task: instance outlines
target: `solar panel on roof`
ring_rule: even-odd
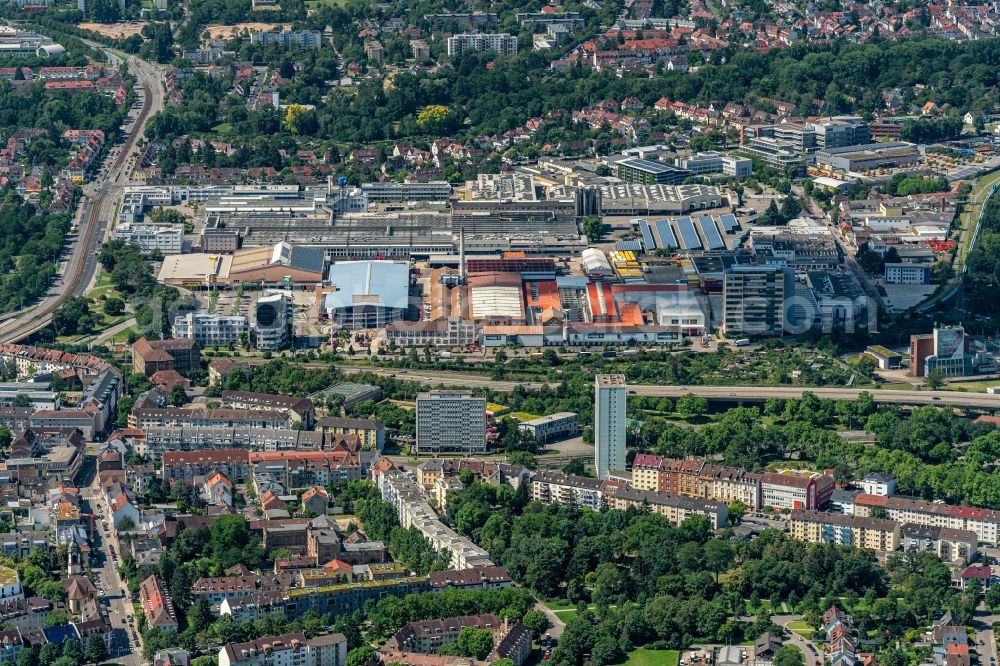
[[[702,245],[691,218],[687,217],[683,217],[676,220],[677,228],[681,236],[681,241],[684,249],[701,249]]]
[[[735,231],[740,227],[735,216],[731,214],[722,214],[719,219],[724,229],[728,234]]]
[[[642,251],[642,243],[636,239],[623,239],[616,242],[616,250],[625,251],[630,251],[638,253]]]
[[[676,249],[680,247],[674,233],[668,220],[661,220],[654,222],[659,240],[659,247]]]
[[[640,220],[639,227],[642,235],[643,243],[646,252],[652,252],[656,247],[649,225],[645,220]]]
[[[708,249],[711,250],[725,248],[725,244],[716,226],[712,216],[708,215],[703,215],[699,217],[699,222],[702,229],[702,235],[704,238]]]

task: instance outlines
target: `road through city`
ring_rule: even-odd
[[[124,143],[113,145],[100,172],[93,181],[83,185],[84,195],[77,212],[78,236],[72,240],[68,248],[63,277],[39,302],[0,323],[0,342],[15,342],[23,339],[48,325],[53,315],[70,296],[82,296],[95,276],[97,265],[96,251],[108,232],[122,193],[137,159],[137,145],[144,132],[146,120],[163,109],[162,82],[165,68],[109,49],[103,49],[114,67],[124,58],[137,81],[136,89],[142,107],[130,115],[126,122]]]

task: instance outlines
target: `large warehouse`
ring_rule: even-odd
[[[405,317],[409,304],[409,265],[390,261],[345,261],[332,264],[329,271],[329,282],[336,290],[326,296],[324,310],[333,322],[344,328],[352,330],[384,327]]]
[[[282,242],[273,245],[250,248],[238,251],[231,255],[193,254],[172,255],[165,257],[158,278],[162,283],[193,288],[205,287],[210,285],[223,288],[251,284],[286,287],[291,286],[307,287],[322,284],[325,256],[322,249],[288,244]]]

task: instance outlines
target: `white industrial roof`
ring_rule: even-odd
[[[328,310],[342,309],[361,304],[377,305],[382,307],[404,309],[408,307],[409,295],[409,268],[407,264],[388,261],[346,261],[334,263],[329,269],[329,281],[337,290],[326,296],[325,305]]]
[[[474,319],[483,319],[495,317],[523,318],[523,311],[520,288],[509,286],[482,286],[484,287],[471,287],[472,313]]]

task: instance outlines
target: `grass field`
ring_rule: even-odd
[[[808,639],[812,634],[813,630],[810,625],[803,621],[793,621],[788,624],[788,629]]]
[[[579,613],[574,609],[568,610],[556,611],[555,614],[563,623],[568,623],[572,620],[576,618]]]
[[[746,604],[746,609],[745,611],[747,615],[755,615],[764,612],[773,612],[770,600],[764,600],[760,601],[757,607],[752,607],[748,601]]]
[[[988,387],[1000,386],[1000,380],[985,380],[983,381],[964,381],[947,384],[941,387],[944,390],[963,392],[975,392],[984,393]]]
[[[640,648],[628,654],[628,658],[624,666],[677,666],[679,662],[679,652],[675,650],[650,650]]]

